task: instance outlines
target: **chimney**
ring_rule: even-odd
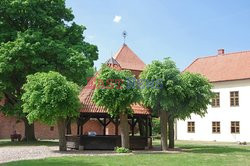
[[[218,49],[218,55],[223,55],[224,53],[224,49]]]

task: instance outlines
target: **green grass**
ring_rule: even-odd
[[[198,142],[181,141],[177,141],[176,147],[182,148],[183,152],[175,154],[137,154],[113,156],[88,156],[72,157],[50,158],[39,160],[33,160],[12,162],[4,165],[13,166],[34,166],[32,165],[41,166],[48,165],[59,166],[68,165],[77,166],[81,165],[88,166],[163,166],[168,165],[173,166],[186,165],[197,166],[206,165],[219,166],[223,165],[240,166],[250,165],[250,146],[241,146],[234,143]],[[159,144],[159,141],[154,141],[155,146]]]
[[[58,146],[58,140],[47,140],[33,141],[29,142],[23,141],[17,142],[19,141],[12,142],[8,139],[3,139],[1,140],[0,141],[0,149],[1,147],[12,146]]]

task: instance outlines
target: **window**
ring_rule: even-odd
[[[51,126],[50,129],[50,131],[54,131],[54,126]]]
[[[188,122],[188,128],[187,129],[189,133],[194,133],[195,131],[195,122]]]
[[[212,107],[220,107],[220,93],[216,92],[218,93],[214,93],[215,95],[213,99],[212,100]]]
[[[240,133],[240,122],[238,121],[231,121],[231,133]]]
[[[220,133],[220,122],[212,122],[212,133]]]
[[[231,92],[230,93],[230,106],[239,106],[239,91],[233,91]]]

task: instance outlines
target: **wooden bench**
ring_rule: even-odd
[[[21,136],[22,138],[21,134],[11,134],[10,137],[12,142],[16,141],[14,140],[21,141]]]

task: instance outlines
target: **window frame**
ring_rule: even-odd
[[[231,121],[230,130],[231,128],[231,134],[240,134],[240,121]]]
[[[220,106],[220,92],[214,92],[215,96],[216,97],[212,98],[211,106],[214,108],[219,108]]]
[[[54,126],[50,126],[50,131],[54,131]]]
[[[212,133],[215,134],[220,134],[221,132],[221,128],[220,121],[212,121]],[[214,129],[215,129],[215,130],[214,131]]]
[[[239,107],[239,91],[230,91],[230,107]]]
[[[187,124],[187,132],[190,133],[195,133],[195,121],[188,121]]]

